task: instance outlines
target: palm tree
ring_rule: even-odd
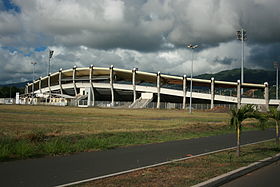
[[[237,156],[240,156],[240,136],[242,128],[242,123],[245,119],[250,118],[254,118],[258,119],[261,125],[261,127],[265,127],[263,125],[265,120],[264,115],[255,110],[255,106],[253,105],[245,105],[238,109],[236,108],[231,110],[230,115],[231,116],[230,121],[230,125],[235,127],[236,131],[236,137],[237,143],[236,150]]]
[[[280,115],[280,111],[276,111],[278,110],[275,108],[270,108],[269,112],[267,113],[267,117],[273,119],[275,122],[275,132],[276,130],[275,136],[276,144],[279,145],[279,127]]]

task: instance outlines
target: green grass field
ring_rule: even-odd
[[[145,109],[134,110],[128,109],[92,108],[61,107],[49,106],[6,105],[5,105],[0,105],[0,160],[23,159],[33,157],[39,157],[47,155],[67,154],[75,152],[109,149],[115,147],[169,141],[221,134],[233,132],[235,131],[229,128],[228,124],[229,115],[225,113],[195,112],[191,114],[184,110],[167,110]],[[254,128],[253,122],[248,121],[243,130]]]

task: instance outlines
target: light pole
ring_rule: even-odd
[[[273,64],[276,69],[276,100],[278,100],[278,88],[279,88],[278,84],[278,80],[279,78],[278,77],[279,63],[275,62],[273,62]]]
[[[188,44],[190,45],[186,46],[191,49],[191,55],[192,53],[191,57],[192,55],[191,59],[192,57],[191,68],[191,76],[190,91],[190,100],[189,109],[189,113],[192,113],[192,81],[193,67],[193,50],[199,46],[197,45]]]
[[[35,65],[38,63],[36,62],[31,62],[31,63],[33,66],[33,78],[32,91],[32,104],[34,104],[34,100],[33,102],[34,96],[34,79],[35,75],[34,77],[35,71]]]
[[[244,82],[244,41],[248,40],[247,39],[247,34],[245,29],[244,31],[243,27],[241,30],[236,32],[237,38],[239,40],[242,42],[242,51],[241,58],[242,56],[241,63],[241,86]],[[241,90],[241,94],[243,94],[243,87]]]
[[[50,72],[51,74],[51,64],[50,66],[51,62],[51,59],[53,55],[54,51],[55,50],[50,50],[49,48],[49,57],[48,66],[48,70],[47,74],[48,76]]]

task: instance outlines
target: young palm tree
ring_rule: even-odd
[[[279,145],[279,127],[280,115],[280,111],[276,111],[278,110],[275,108],[270,108],[269,113],[268,111],[267,117],[273,119],[275,122],[275,132],[276,130],[275,136],[276,144]]]
[[[231,110],[230,115],[231,116],[230,121],[230,125],[235,127],[236,131],[236,137],[237,143],[236,150],[237,156],[240,156],[240,136],[242,128],[242,123],[245,119],[250,118],[255,118],[259,120],[261,125],[261,127],[263,127],[264,121],[264,116],[260,113],[256,111],[254,105],[245,105],[238,109],[236,108]]]

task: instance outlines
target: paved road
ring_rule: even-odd
[[[240,186],[249,187],[279,187],[280,185],[280,179],[279,175],[280,171],[280,161],[276,161],[278,162],[272,163],[272,164],[260,169],[246,175],[230,182],[226,184],[222,185],[222,187],[242,187]]]
[[[188,154],[196,155],[235,146],[235,138],[234,134],[227,134],[229,135],[224,135],[171,142],[128,147],[96,152],[80,153],[67,156],[51,157],[8,162],[0,163],[0,186],[26,186],[30,187],[35,186],[53,186],[104,175],[122,171],[154,164],[174,159],[182,158]],[[274,130],[267,130],[265,131],[261,131],[243,132],[241,143],[245,144],[263,140],[269,139],[274,137]]]

